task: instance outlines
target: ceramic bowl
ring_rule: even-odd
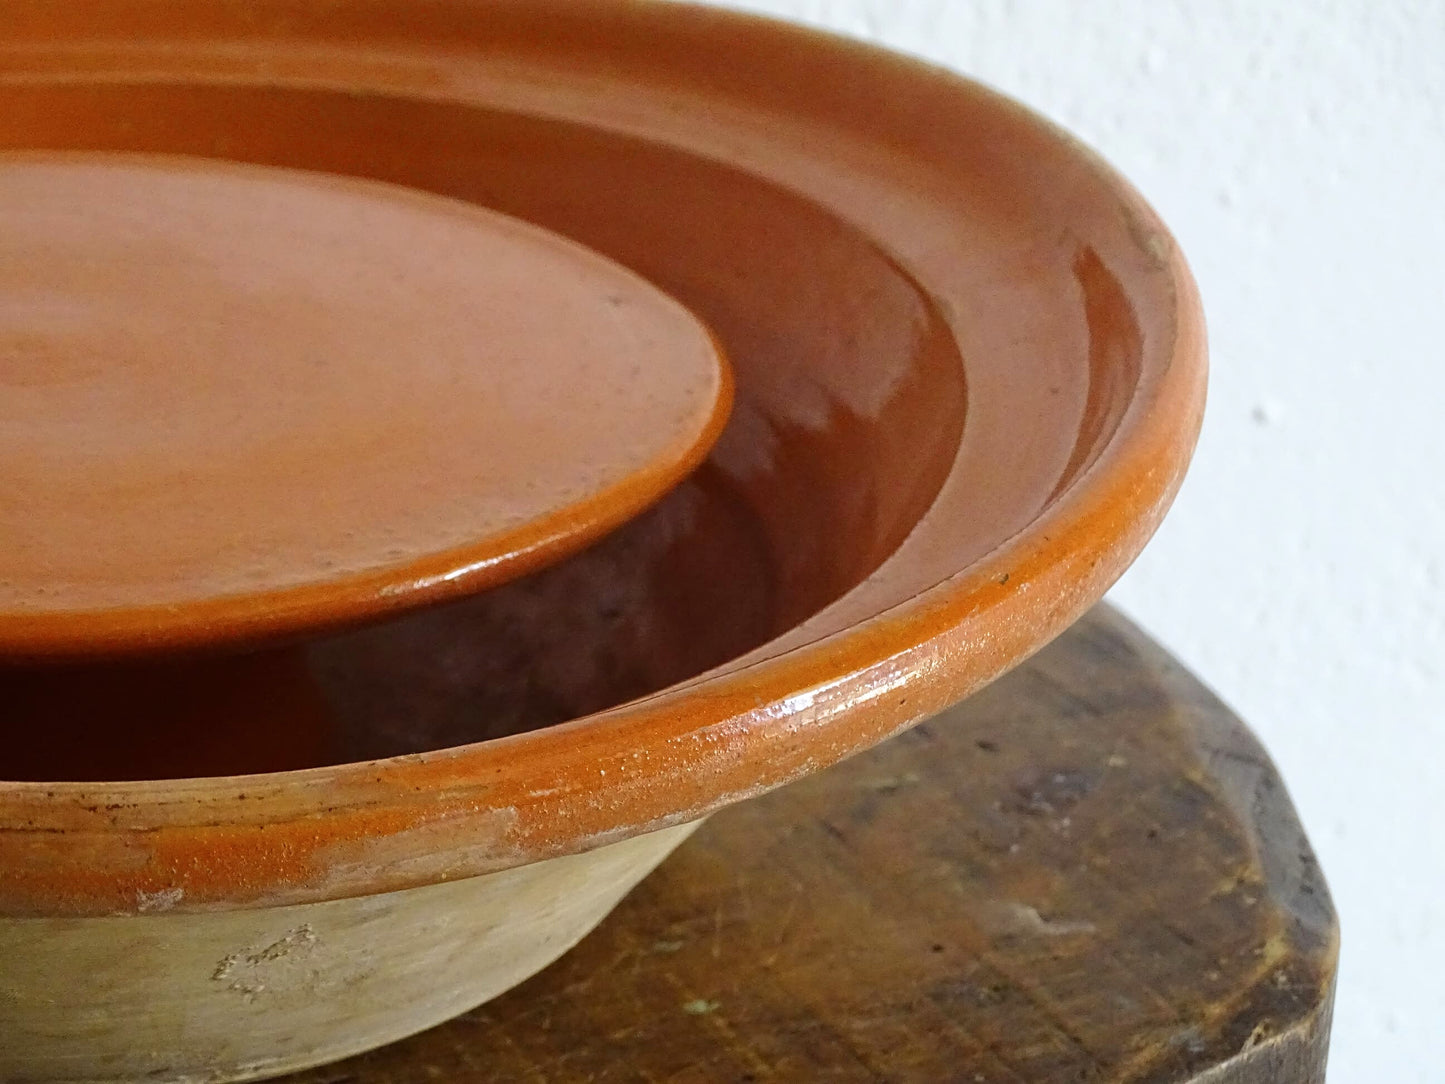
[[[1195,290],[1174,242],[1135,192],[1082,146],[1015,104],[954,75],[854,43],[755,18],[671,3],[559,0],[221,4],[18,0],[0,30],[0,146],[201,155],[380,179],[480,203],[565,234],[636,270],[698,313],[726,348],[737,381],[733,417],[705,467],[644,516],[570,562],[475,599],[371,628],[241,656],[12,671],[0,677],[20,719],[6,736],[27,780],[0,785],[0,1078],[26,1081],[225,1080],[261,1077],[343,1056],[423,1028],[499,993],[561,954],[712,811],[829,766],[964,697],[1051,639],[1100,597],[1149,538],[1177,488],[1198,429],[1204,393],[1204,339]]]

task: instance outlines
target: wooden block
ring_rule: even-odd
[[[1323,1081],[1339,933],[1324,881],[1275,770],[1242,724],[1205,689],[1113,610],[1101,606],[1043,653],[966,703],[830,771],[715,816],[574,951],[521,987],[441,1027],[368,1055],[287,1078],[293,1084],[480,1084],[495,1081],[726,1081],[1193,1082],[1215,1084],[1316,1084]]]

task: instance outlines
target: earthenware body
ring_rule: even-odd
[[[5,1046],[0,1055],[0,1073],[5,1081],[199,1081],[255,1079],[293,1067],[344,1056],[399,1038],[471,1008],[517,984],[571,947],[697,826],[689,823],[599,848],[490,874],[392,892],[286,907],[165,914],[166,899],[151,900],[146,913],[130,918],[31,918],[0,921],[0,947],[7,977],[25,973],[24,995],[3,1001]]]
[[[316,4],[274,0],[238,7],[86,1],[14,4],[0,38],[0,147],[194,155],[385,181],[497,209],[581,242],[650,280],[706,322],[733,366],[737,389],[731,420],[705,466],[648,513],[573,560],[462,604],[228,663],[285,675],[286,703],[320,718],[331,738],[299,753],[296,772],[121,781],[55,781],[54,750],[39,749],[28,781],[0,786],[0,941],[36,946],[66,930],[71,979],[0,962],[0,1026],[0,1075],[29,1080],[107,1079],[116,1044],[80,1017],[46,1019],[32,1008],[59,988],[84,988],[97,1015],[113,997],[178,1006],[168,989],[199,990],[196,1013],[156,1011],[154,1044],[122,1064],[133,1079],[236,1079],[327,1060],[415,1029],[497,991],[562,951],[707,812],[828,766],[963,697],[1047,641],[1096,600],[1145,543],[1174,495],[1196,435],[1204,392],[1203,332],[1191,279],[1169,236],[1136,194],[1082,147],[1016,106],[957,77],[861,46],[741,16],[675,4],[555,1]],[[367,979],[329,969],[323,945],[350,945],[365,915],[417,907],[417,928],[460,921],[450,952],[477,951],[476,982],[386,1017],[386,973],[407,967],[402,940]],[[520,922],[501,890],[556,868],[557,924]],[[303,1038],[262,1051],[234,1045],[238,1026],[275,1037],[314,971],[316,991]],[[157,673],[117,666],[120,716],[143,724]],[[174,966],[120,947],[156,943],[163,929],[196,946]],[[3,675],[44,710],[44,684],[77,677],[65,671]],[[465,920],[440,918],[469,893],[483,900]],[[245,978],[273,957],[286,981]],[[424,934],[417,951],[435,952],[453,934]]]

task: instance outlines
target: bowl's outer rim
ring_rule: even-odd
[[[1151,302],[1168,313],[1171,333],[1145,354],[1133,395],[1114,433],[1090,464],[1028,526],[943,582],[859,624],[788,652],[559,726],[437,752],[262,776],[104,784],[0,783],[0,916],[106,915],[287,905],[382,892],[508,868],[692,820],[830,765],[932,715],[1017,665],[1063,631],[1101,597],[1150,539],[1180,486],[1202,422],[1206,376],[1204,323],[1197,290],[1185,260],[1157,216],[1133,187],[1074,137],[1000,93],[946,69],[830,33],[749,14],[666,0],[513,0],[512,7],[661,13],[702,33],[721,26],[783,36],[789,44],[903,74],[942,92],[966,95],[1068,150],[1117,201],[1150,273]]]

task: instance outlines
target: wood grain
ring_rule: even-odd
[[[359,1058],[288,1078],[291,1084],[477,1084],[494,1081],[731,1081],[1192,1082],[1216,1084],[1317,1084],[1323,1080],[1337,949],[1337,927],[1325,884],[1277,775],[1259,745],[1225,707],[1115,612],[1101,606],[1047,650],[968,702],[833,770],[715,816],[572,953],[521,987],[441,1027]]]

